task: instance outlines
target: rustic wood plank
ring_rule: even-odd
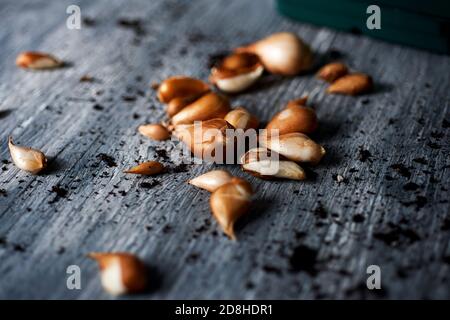
[[[269,0],[255,6],[253,1],[78,1],[83,15],[94,19],[95,24],[74,32],[65,27],[65,7],[75,1],[19,3],[3,0],[0,10],[2,24],[9,27],[0,31],[1,48],[0,53],[0,157],[1,163],[0,180],[0,298],[111,298],[101,289],[96,265],[85,257],[89,251],[121,250],[135,252],[152,266],[152,291],[139,298],[450,298],[450,233],[449,187],[450,58],[358,36],[293,22],[278,16]],[[245,176],[237,166],[228,168],[237,175],[247,177],[258,191],[251,214],[238,224],[238,242],[231,242],[220,233],[210,214],[207,193],[187,185],[185,181],[214,167],[210,165],[189,165],[184,172],[158,153],[158,149],[170,151],[171,144],[150,142],[137,135],[136,128],[140,123],[160,121],[165,113],[148,84],[174,74],[185,74],[206,79],[208,60],[213,55],[280,30],[295,31],[310,43],[324,61],[340,52],[344,61],[354,68],[371,74],[376,82],[376,92],[359,98],[324,95],[325,85],[310,75],[284,79],[268,76],[255,89],[232,98],[233,105],[244,105],[266,122],[289,99],[308,93],[318,113],[321,125],[314,138],[326,146],[328,153],[322,164],[315,168],[306,182],[268,182]],[[40,148],[51,157],[49,173],[33,177],[20,171],[8,162],[7,137],[11,133],[19,143]],[[17,69],[13,63],[17,53],[28,48],[48,51],[70,62],[71,66],[58,71],[28,72]],[[161,159],[172,168],[172,173],[156,178],[127,177],[122,170],[144,159]],[[365,289],[366,269],[371,263],[381,266],[383,291],[379,293]],[[72,263],[82,268],[82,290],[67,291],[65,269]],[[119,18],[141,19],[144,34],[116,25]],[[98,80],[90,84],[78,82],[85,73]],[[112,156],[117,166],[107,166],[100,154]],[[55,185],[67,191],[67,195],[50,191]],[[346,181],[338,184],[333,177],[339,173]],[[144,188],[142,182],[157,183],[153,188]]]

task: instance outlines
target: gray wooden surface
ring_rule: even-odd
[[[85,257],[89,251],[127,251],[136,253],[151,266],[151,292],[133,298],[290,298],[450,298],[450,232],[449,188],[450,58],[363,37],[293,22],[279,16],[270,0],[212,1],[21,1],[10,0],[0,3],[0,190],[0,298],[111,298],[101,288],[96,264]],[[266,76],[254,90],[231,98],[234,105],[244,105],[266,122],[287,101],[308,92],[320,118],[320,128],[314,138],[327,147],[328,153],[322,164],[314,168],[306,182],[266,182],[247,176],[236,166],[227,168],[237,175],[247,177],[257,191],[252,211],[237,227],[238,242],[229,241],[219,230],[209,211],[208,193],[185,184],[186,180],[211,169],[214,165],[175,166],[160,150],[170,150],[170,143],[154,143],[143,138],[135,131],[138,124],[163,120],[164,111],[148,84],[176,74],[183,74],[207,79],[210,58],[226,50],[281,30],[294,31],[311,44],[322,61],[338,56],[356,70],[369,73],[376,81],[375,93],[360,97],[331,96],[324,93],[325,84],[308,75],[288,79]],[[13,135],[17,143],[42,149],[51,159],[49,171],[36,177],[20,171],[11,163],[7,146],[7,135]],[[52,53],[71,63],[68,67],[57,71],[29,72],[14,67],[15,56],[22,50],[40,50]],[[121,170],[146,159],[159,159],[172,168],[170,173],[153,178],[124,175]],[[93,18],[80,30],[66,29],[66,6],[73,3],[79,4],[84,18]],[[365,289],[366,267],[372,264],[380,265],[383,290],[375,292]],[[82,273],[82,291],[66,289],[66,267],[73,264],[80,266]],[[141,24],[130,28],[119,24],[120,19],[140,19]],[[85,73],[96,78],[92,83],[78,81]],[[334,181],[338,173],[346,179],[341,184]],[[111,156],[115,163],[107,162],[101,154]]]

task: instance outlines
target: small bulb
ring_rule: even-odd
[[[208,191],[213,192],[221,186],[231,181],[232,175],[228,171],[222,170],[214,170],[208,172],[188,181],[188,183],[197,187],[204,189]]]
[[[203,121],[215,118],[223,118],[230,110],[230,105],[228,99],[218,94],[212,92],[204,95],[187,106],[182,109],[172,117],[172,122],[174,125],[194,123],[196,121]]]
[[[160,141],[162,140],[166,140],[170,137],[170,133],[166,127],[161,124],[145,124],[147,125],[142,125],[138,127],[138,129],[139,133],[151,139]]]
[[[363,93],[370,92],[373,88],[373,82],[371,77],[365,74],[359,73],[352,73],[339,78],[331,84],[327,89],[327,93],[336,94],[351,95],[355,96]]]
[[[267,149],[261,148],[252,148],[241,158],[242,170],[262,179],[280,179],[303,180],[306,178],[305,172],[298,164],[283,157]]]
[[[250,53],[235,53],[225,58],[219,65],[212,68],[209,80],[218,87],[222,91],[229,93],[235,93],[240,92],[248,88],[258,80],[263,73],[264,69],[257,55]]]
[[[348,69],[346,65],[342,63],[338,62],[333,62],[335,63],[330,63],[324,66],[318,71],[317,76],[319,78],[325,81],[329,82],[333,82],[339,78],[347,74],[348,73]]]
[[[193,95],[202,94],[210,91],[209,85],[198,79],[182,76],[175,76],[167,79],[162,82],[158,87],[158,92],[157,94],[160,101],[164,103],[169,103],[172,99],[180,97],[185,97]]]
[[[123,172],[128,173],[134,174],[149,175],[153,175],[161,173],[164,169],[164,166],[160,163],[156,161],[149,161],[140,164],[129,169]]]
[[[51,55],[46,53],[37,52],[33,52],[27,51],[29,52],[23,52],[18,55],[16,59],[16,65],[22,68],[27,69],[33,69],[37,70],[42,69],[50,69],[60,67],[63,65],[63,62],[57,58]]]
[[[250,184],[245,180],[238,178],[234,178],[228,183],[223,185],[213,192],[210,199],[210,206],[214,216],[226,235],[232,239],[236,240],[234,229],[234,225],[237,220],[248,211],[250,205],[253,192]]]
[[[306,162],[314,165],[320,162],[320,161],[326,152],[324,148],[304,134],[296,132],[273,137],[261,135],[260,140],[260,144],[292,161],[299,162]]]
[[[313,62],[313,54],[309,46],[300,39],[296,34],[288,32],[283,32],[279,33],[276,33],[247,46],[236,49],[236,52],[240,53],[244,52],[256,54],[260,59],[267,70],[272,73],[288,76],[292,76],[311,69]]]
[[[22,170],[27,171],[33,174],[37,174],[46,167],[47,163],[47,159],[45,155],[41,151],[28,147],[18,146],[14,144],[11,137],[9,137],[8,142],[11,157],[14,163],[18,168]]]
[[[287,104],[286,108],[275,115],[268,124],[266,127],[269,133],[272,130],[278,130],[278,134],[281,135],[294,132],[299,132],[308,134],[314,132],[318,126],[318,122],[317,118],[316,113],[312,108],[305,106],[303,102],[306,102],[306,98],[302,98],[295,100],[291,101]]]
[[[114,295],[121,295],[129,293],[135,293],[142,292],[147,286],[147,269],[144,263],[138,258],[132,254],[120,252],[116,253],[100,253],[94,252],[87,255],[92,259],[96,260],[99,266],[101,274],[101,283],[105,290]]]

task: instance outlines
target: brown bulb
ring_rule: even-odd
[[[297,104],[298,100],[293,101],[289,102],[286,108],[275,115],[271,120],[266,127],[270,134],[270,130],[279,130],[277,134],[282,135],[287,133],[298,132],[309,134],[315,131],[318,125],[317,117],[315,112],[312,108]]]
[[[233,178],[231,182],[223,185],[213,192],[210,199],[210,205],[214,216],[226,235],[235,240],[236,238],[234,230],[234,225],[238,219],[246,213],[249,209],[253,192],[250,184],[245,180],[238,178]]]

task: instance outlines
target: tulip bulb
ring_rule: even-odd
[[[230,109],[230,105],[228,99],[222,96],[212,92],[202,96],[197,100],[193,102],[174,115],[171,122],[175,125],[192,123],[196,121],[202,121],[211,119],[216,118],[222,118],[228,113]]]
[[[214,84],[221,90],[228,93],[236,93],[244,90],[251,86],[263,73],[264,69],[258,57],[253,53],[235,53],[227,57],[217,66],[212,68],[211,72],[210,81]]]
[[[49,54],[40,52],[36,52],[26,51],[28,52],[23,52],[18,55],[16,59],[16,66],[26,69],[32,69],[36,70],[57,68],[63,66],[64,62]]]
[[[298,164],[264,148],[252,148],[241,158],[242,170],[262,179],[280,179],[303,180],[306,178],[305,172]]]
[[[110,293],[114,295],[118,295],[141,292],[147,287],[147,272],[146,267],[142,261],[132,254],[118,252],[120,253],[90,253],[89,257],[97,261],[100,269],[102,286]]]
[[[220,187],[225,184],[231,181],[233,177],[228,171],[222,170],[215,170],[208,172],[188,181],[188,183],[195,186],[206,190],[210,192],[213,192]]]
[[[237,220],[248,211],[250,205],[253,192],[250,184],[245,180],[238,178],[233,178],[231,182],[223,185],[213,192],[210,199],[210,204],[213,215],[227,236],[236,241],[236,237],[234,231],[234,225]]]
[[[163,140],[167,140],[170,136],[170,134],[167,128],[161,124],[145,124],[147,125],[142,125],[138,127],[138,129],[139,133],[151,139],[160,141]]]
[[[281,75],[292,76],[304,71],[308,70],[312,67],[313,61],[313,55],[309,46],[302,41],[296,34],[288,32],[282,32],[273,34],[265,38],[247,46],[236,49],[236,52],[246,52],[256,54],[260,59],[267,70],[272,73]]]
[[[164,170],[164,166],[160,163],[156,161],[149,161],[140,164],[129,169],[123,172],[128,173],[134,174],[149,175],[154,175],[160,173]]]
[[[306,99],[302,99],[294,100],[289,102],[285,109],[276,114],[271,120],[265,128],[270,132],[270,130],[279,130],[277,134],[282,135],[288,133],[296,132],[307,133],[311,133],[316,130],[318,123],[317,117],[314,109],[305,106]]]
[[[297,162],[307,162],[313,164],[317,164],[325,154],[325,149],[304,134],[296,132],[273,137],[273,136],[262,135],[260,138],[260,144],[269,149],[276,152],[290,160]]]
[[[338,94],[351,95],[355,96],[363,93],[370,92],[373,88],[373,82],[372,78],[368,75],[361,73],[351,73],[353,74],[348,74],[341,77],[332,83],[330,85],[327,89],[327,93]]]
[[[41,151],[28,147],[18,146],[14,144],[11,137],[9,137],[8,142],[9,149],[11,157],[14,163],[18,168],[22,170],[27,171],[33,174],[37,174],[46,167],[47,163],[47,159],[45,155]]]
[[[208,85],[202,81],[197,79],[183,76],[175,76],[169,78],[165,80],[159,85],[157,94],[158,98],[161,102],[166,103],[170,102],[172,99],[180,97],[185,97],[193,95],[202,94],[208,92],[210,89]]]

